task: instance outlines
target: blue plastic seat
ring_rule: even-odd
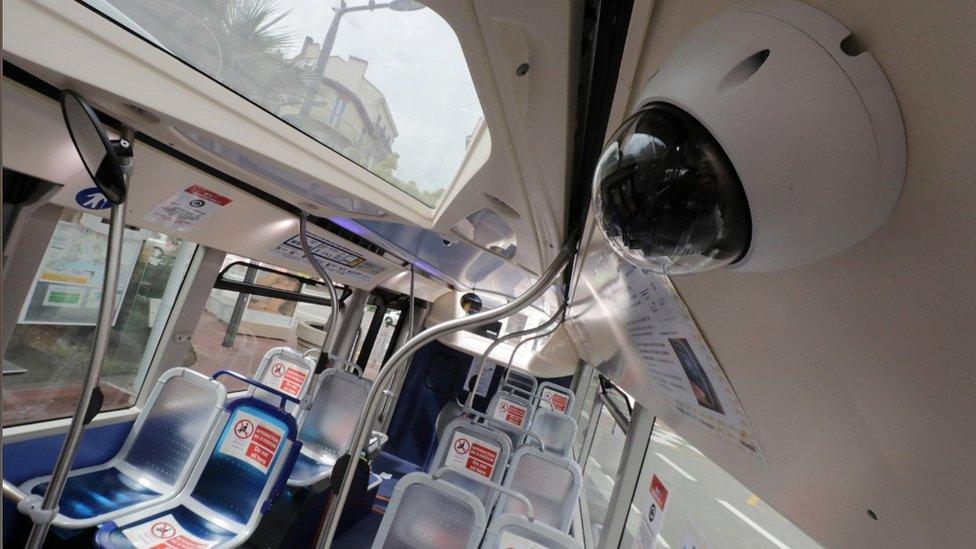
[[[281,489],[295,462],[301,445],[297,440],[297,427],[295,418],[281,407],[276,407],[255,397],[243,397],[227,406],[222,429],[211,437],[209,458],[197,464],[187,488],[171,501],[123,516],[101,526],[95,536],[96,545],[105,548],[147,547],[167,543],[174,547],[235,547],[247,540]]]
[[[60,528],[77,529],[92,527],[124,514],[133,512],[175,497],[190,477],[194,464],[202,454],[222,411],[227,391],[221,383],[185,368],[173,368],[159,378],[118,454],[106,463],[75,470],[69,474],[53,525]],[[33,479],[21,485],[23,492],[40,496],[46,490],[50,475]]]

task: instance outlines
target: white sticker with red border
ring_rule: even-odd
[[[493,417],[520,428],[523,427],[526,420],[526,407],[519,403],[510,400],[504,397],[500,397],[493,413]]]
[[[226,433],[220,447],[219,452],[239,459],[257,468],[263,473],[267,472],[282,441],[284,431],[279,427],[253,414],[238,409],[231,419],[232,424],[230,432]]]
[[[540,544],[510,531],[505,531],[499,536],[498,545],[499,549],[547,549],[547,545]]]
[[[559,391],[553,389],[549,387],[544,387],[540,399],[540,406],[555,410],[563,413],[567,413],[569,399],[567,395]]]
[[[466,433],[455,432],[450,444],[445,464],[463,470],[468,470],[490,479],[495,469],[501,447]]]
[[[643,512],[638,533],[633,542],[632,549],[651,549],[655,547],[662,525],[669,491],[655,474],[653,475],[650,486],[650,497],[648,503]]]
[[[197,225],[209,216],[219,211],[233,200],[199,185],[190,185],[189,187],[174,194],[164,201],[158,204],[143,217],[144,220],[158,223],[177,230],[187,230]]]
[[[204,549],[214,546],[218,542],[211,542],[200,538],[186,531],[175,519],[172,514],[168,514],[121,531],[123,536],[128,539],[136,549]]]
[[[275,360],[266,371],[261,382],[270,387],[280,391],[290,396],[297,397],[301,394],[309,374],[308,370],[299,366],[280,360]]]

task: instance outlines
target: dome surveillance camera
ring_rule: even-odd
[[[772,271],[795,267],[831,256],[868,237],[883,224],[898,199],[906,170],[906,141],[901,115],[893,92],[881,68],[869,53],[847,54],[842,44],[851,32],[823,12],[794,0],[748,0],[732,7],[693,32],[671,54],[644,87],[635,112],[613,136],[602,153],[593,181],[594,212],[599,228],[615,250],[634,265],[663,274],[695,273],[723,267],[743,271]]]

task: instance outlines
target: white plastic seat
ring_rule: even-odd
[[[467,471],[480,475],[490,481],[500,484],[504,478],[505,470],[511,454],[511,442],[507,434],[466,417],[460,417],[448,424],[438,444],[436,452],[428,471],[432,473],[444,467]],[[474,482],[461,475],[442,475],[442,479],[458,486],[476,495],[482,502],[486,510],[491,510],[497,498],[497,491]]]
[[[201,455],[222,411],[226,396],[224,385],[201,374],[182,367],[165,371],[157,381],[118,454],[106,463],[70,471],[59,506],[59,514],[53,522],[54,526],[71,529],[89,528],[125,514],[149,507],[174,497],[186,483],[197,460]],[[47,475],[27,481],[20,488],[27,494],[43,495],[51,476]]]
[[[515,451],[503,485],[508,488],[516,489],[531,501],[535,512],[535,521],[543,523],[563,532],[568,532],[571,523],[573,511],[577,503],[582,483],[580,467],[573,461],[528,445]],[[518,500],[502,494],[494,508],[494,517],[506,513],[526,514],[525,505]]]
[[[551,382],[544,382],[539,385],[538,391],[539,399],[539,406],[548,408],[570,415],[572,414],[575,396],[573,392],[567,388]]]
[[[489,403],[487,415],[504,423],[499,425],[499,429],[505,431],[511,439],[513,448],[520,446],[524,439],[524,435],[518,432],[519,429],[527,429],[531,422],[534,407],[528,399],[504,390],[498,390]]]
[[[485,510],[480,500],[471,493],[443,480],[436,480],[426,473],[415,472],[404,476],[397,484],[372,545],[374,549],[476,549],[483,536],[487,520]]]
[[[253,378],[265,385],[304,402],[313,382],[316,363],[313,359],[305,357],[302,353],[287,347],[276,347],[268,351],[263,358]],[[276,405],[281,399],[260,388],[250,385],[247,391],[248,395]],[[302,407],[298,404],[288,402],[285,409],[297,417]]]
[[[329,480],[336,460],[349,450],[357,423],[362,412],[372,382],[339,368],[329,368],[321,374],[311,408],[302,418],[299,439],[303,445],[295,467],[288,481],[288,487],[306,487],[319,484]],[[372,453],[385,442],[385,435],[373,432],[367,452]]]
[[[492,519],[488,527],[480,549],[530,548],[535,549],[582,549],[582,545],[572,537],[550,526],[537,521],[533,521],[520,514],[503,514]]]
[[[214,432],[208,441],[209,457],[196,463],[188,486],[174,499],[118,518],[99,527],[94,543],[101,548],[164,547],[238,547],[253,533],[260,519],[280,491],[297,455],[297,425],[292,415],[255,397],[243,397],[230,403],[223,415],[222,428]]]
[[[552,452],[564,457],[570,457],[577,431],[577,422],[570,416],[564,413],[541,407],[534,412],[529,431],[537,436],[543,444],[546,451]],[[537,443],[530,438],[527,442],[531,444]]]

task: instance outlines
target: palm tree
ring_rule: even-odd
[[[285,52],[294,42],[296,36],[282,24],[289,11],[280,9],[275,0],[127,0],[123,2],[115,0],[121,10],[150,34],[149,38],[198,69],[266,108],[273,111],[282,94],[295,94],[303,85],[296,71],[285,58]]]

